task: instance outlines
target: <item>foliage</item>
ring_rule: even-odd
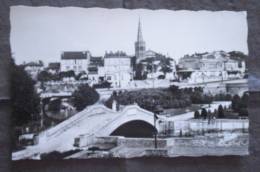
[[[160,75],[159,74],[158,79],[165,79],[165,75]]]
[[[76,76],[74,71],[73,70],[69,70],[71,71],[60,72],[60,78],[67,78],[74,77],[75,79]]]
[[[199,119],[200,118],[200,114],[198,110],[197,109],[194,113],[194,117],[195,119]]]
[[[248,108],[249,95],[248,93],[244,93],[242,97],[241,98],[237,95],[235,95],[232,99],[232,108],[234,111],[235,112],[239,113],[239,116],[248,116],[248,112],[247,108]]]
[[[114,93],[105,104],[109,107],[111,107],[112,101],[114,98],[119,104],[123,105],[127,105],[131,104],[136,103],[143,108],[152,111],[154,111],[156,106],[159,105],[163,108],[182,108],[191,105],[191,102],[189,96],[183,92],[178,91],[178,94],[173,94],[170,89],[161,89],[157,88],[159,89],[146,89],[131,91],[126,91],[122,92]]]
[[[27,73],[22,66],[17,66],[13,60],[12,60],[10,65],[11,73],[11,97],[12,117],[12,121],[15,126],[21,126],[28,123],[30,121],[38,116],[40,111],[40,99],[34,88],[34,86],[35,82],[33,80]]]
[[[143,71],[144,69],[144,65],[142,63],[138,63],[137,65],[136,63],[135,72],[135,78],[133,79],[138,80],[143,80],[147,78],[147,77]]]
[[[99,97],[99,95],[95,89],[91,87],[87,84],[82,84],[84,85],[80,85],[77,90],[74,91],[72,95],[73,99],[73,103],[77,110],[80,111],[84,109],[86,107],[90,105],[92,105],[98,101]]]
[[[93,87],[96,88],[111,88],[111,83],[107,81],[105,81],[99,84],[94,84]]]
[[[46,71],[42,71],[38,74],[37,79],[38,81],[43,82],[44,82],[52,80],[52,76],[51,73],[50,73]]]
[[[224,110],[222,105],[219,105],[217,113],[218,114],[218,118],[224,118]]]
[[[165,76],[167,72],[168,73],[172,72],[172,67],[171,63],[172,59],[170,58],[165,58],[165,59],[161,61],[160,65],[161,67],[160,71],[164,73]]]
[[[208,113],[206,109],[204,108],[202,108],[201,113],[201,117],[204,119],[206,119],[208,115]]]
[[[229,53],[231,59],[242,61],[240,60],[246,60],[247,57],[249,57],[242,52],[238,51],[232,51],[230,52]]]
[[[240,108],[240,104],[241,100],[239,96],[237,95],[235,95],[232,99],[232,108],[235,112],[239,112],[238,111]]]

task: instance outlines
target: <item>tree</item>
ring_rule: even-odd
[[[70,71],[60,72],[60,78],[67,78],[74,77],[75,79],[75,72],[72,70],[68,70]]]
[[[44,64],[42,60],[39,60],[38,63],[40,66],[44,66]]]
[[[240,107],[243,108],[247,108],[248,106],[249,98],[249,94],[248,93],[244,93],[241,99]]]
[[[194,117],[195,119],[199,119],[200,118],[200,114],[198,110],[197,109],[194,113]]]
[[[53,79],[52,74],[46,71],[42,71],[38,74],[37,79],[38,81],[43,82],[49,81]]]
[[[172,67],[171,63],[172,59],[170,58],[165,58],[165,60],[161,61],[160,66],[161,64],[161,68],[160,71],[164,73],[165,76],[167,72],[168,73],[172,72]]]
[[[142,63],[138,63],[137,65],[136,63],[135,75],[135,79],[138,80],[142,80],[146,78],[143,73],[145,72],[143,72],[144,68],[144,67]]]
[[[202,108],[201,115],[203,119],[206,119],[208,114],[207,110],[204,108]]]
[[[224,118],[224,110],[222,105],[219,105],[218,110],[218,118]]]
[[[239,116],[245,117],[248,116],[248,112],[247,108],[241,108],[239,111]]]
[[[95,89],[91,87],[87,84],[82,84],[84,85],[80,85],[77,90],[74,91],[72,95],[73,99],[74,106],[75,106],[78,111],[80,111],[84,109],[86,107],[90,105],[92,105],[98,101],[99,97],[99,95]]]
[[[235,95],[232,99],[232,109],[236,112],[238,112],[239,111],[241,99],[240,98],[238,95]]]
[[[11,60],[10,69],[11,67],[11,97],[12,117],[12,121],[14,126],[21,126],[26,124],[33,119],[33,118],[38,116],[40,111],[40,99],[34,88],[35,82],[27,73],[22,66],[17,66],[14,61],[15,60]]]

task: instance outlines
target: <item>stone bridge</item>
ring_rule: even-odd
[[[75,138],[81,135],[107,136],[112,135],[116,135],[128,137],[152,137],[154,130],[155,132],[154,123],[154,118],[153,113],[148,111],[141,108],[137,105],[132,105],[126,106],[123,110],[119,111],[114,111],[108,108],[103,105],[94,105],[88,107],[82,111],[78,113],[66,120],[55,126],[40,133],[37,137],[38,143],[32,146],[29,146],[24,150],[14,153],[13,154],[13,158],[14,160],[27,158],[31,158],[35,155],[37,155],[54,151],[66,151],[70,150],[75,147],[73,146]]]

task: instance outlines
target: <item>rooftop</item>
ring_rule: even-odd
[[[122,51],[118,51],[114,53],[112,52],[107,53],[106,51],[105,56],[105,58],[129,58],[129,56],[126,56],[128,55],[124,52]]]
[[[87,59],[89,52],[87,51],[66,51],[61,54],[61,58],[62,60],[66,60],[81,59]]]
[[[51,69],[59,69],[60,67],[60,63],[58,62],[51,62],[53,63],[49,63],[48,68]]]

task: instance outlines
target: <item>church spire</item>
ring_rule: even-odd
[[[141,25],[141,21],[139,16],[138,30],[137,38],[137,42],[143,42],[142,30]]]
[[[140,17],[139,19],[138,26],[137,41],[135,43],[135,54],[137,61],[138,62],[144,58],[145,58],[145,43],[143,39],[142,33],[141,22]]]

